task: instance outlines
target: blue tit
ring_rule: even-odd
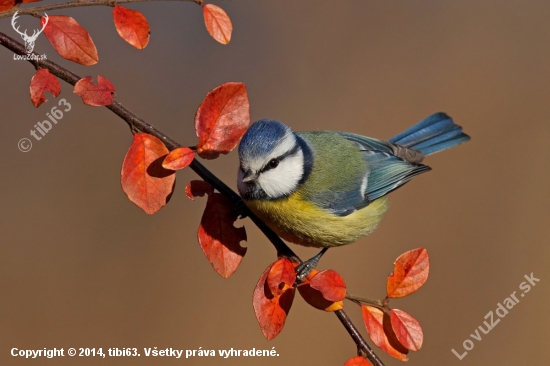
[[[240,162],[238,174],[238,189],[247,207],[281,237],[290,242],[310,247],[327,248],[349,244],[372,232],[384,216],[388,207],[387,195],[420,174],[432,169],[422,163],[425,156],[453,147],[471,139],[445,113],[435,113],[402,133],[386,141],[351,133],[327,131],[295,132],[279,121],[264,119],[252,124],[241,140],[238,151]]]

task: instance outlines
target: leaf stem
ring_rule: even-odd
[[[371,306],[376,307],[382,310],[390,310],[390,309],[386,300],[373,299],[347,294],[345,298],[359,305],[365,304]]]
[[[166,146],[170,150],[183,146],[137,116],[127,109],[120,102],[115,101],[110,105],[106,107],[122,119],[127,122],[129,126],[152,135],[160,139]],[[334,312],[358,347],[364,352],[371,363],[375,366],[385,366],[382,362],[366,342],[344,310],[339,310]],[[240,196],[224,183],[205,167],[196,159],[189,166],[192,170],[221,193],[236,203],[241,200]],[[249,213],[250,218],[271,242],[276,249],[278,256],[287,257],[292,261],[300,263],[300,259],[266,224],[253,214]],[[52,61],[46,60],[30,59],[29,62],[37,69],[44,68],[48,69],[51,73],[70,84],[73,85],[82,78]],[[20,55],[27,55],[26,51],[23,45],[0,31],[0,44],[6,48]],[[136,0],[126,1],[122,0],[117,3],[140,1]],[[185,0],[175,0],[178,1],[187,1]]]

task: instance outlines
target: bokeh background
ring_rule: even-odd
[[[391,210],[375,233],[353,245],[328,251],[319,268],[333,268],[343,275],[351,293],[376,298],[385,296],[385,280],[397,256],[411,248],[426,247],[431,257],[430,279],[418,293],[391,303],[415,316],[423,326],[425,341],[421,351],[410,355],[410,365],[483,365],[546,364],[550,292],[550,189],[550,102],[550,2],[541,0],[523,1],[470,0],[450,1],[236,1],[217,3],[229,13],[234,25],[233,38],[227,47],[214,42],[205,29],[199,5],[175,2],[130,5],[146,14],[152,29],[151,42],[143,52],[133,48],[116,35],[109,7],[92,7],[49,12],[74,16],[89,31],[98,48],[101,62],[89,68],[59,58],[44,36],[39,36],[35,50],[82,76],[102,74],[115,84],[117,101],[183,144],[196,144],[192,117],[207,91],[227,81],[243,81],[250,95],[252,119],[276,118],[298,130],[337,129],[385,139],[395,135],[435,111],[446,111],[473,137],[469,143],[427,159],[434,170],[391,194]],[[189,201],[183,193],[186,183],[197,176],[190,170],[180,172],[171,203],[151,217],[129,202],[120,187],[120,167],[132,136],[126,124],[107,109],[86,107],[65,82],[60,95],[74,106],[52,130],[27,153],[19,152],[17,144],[59,99],[53,98],[38,109],[30,104],[28,86],[35,69],[26,62],[13,60],[13,52],[0,47],[0,173],[0,365],[341,365],[356,352],[355,346],[335,316],[311,308],[297,296],[283,332],[273,341],[266,341],[260,332],[251,304],[252,291],[260,274],[275,258],[275,250],[248,219],[242,221],[248,231],[247,254],[235,275],[224,280],[211,269],[198,244],[195,235],[206,200]],[[22,349],[98,347],[138,347],[141,358],[64,358],[28,360],[9,356],[12,347]],[[541,281],[460,361],[450,350],[464,351],[462,344],[484,320],[484,316],[518,288],[530,272]],[[145,358],[142,347],[189,349],[277,349],[279,358]],[[235,188],[237,156],[234,152],[206,165]],[[346,302],[346,309],[358,327],[363,328],[359,307]],[[7,18],[0,20],[0,31],[18,39]],[[38,27],[36,19],[21,16],[19,24],[30,29]],[[377,350],[388,366],[401,364]],[[293,247],[304,258],[316,251]]]

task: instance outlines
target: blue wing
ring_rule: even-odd
[[[428,165],[411,163],[394,156],[374,150],[372,151],[363,151],[363,154],[369,165],[368,185],[365,194],[370,202],[385,195],[405,184],[414,177],[431,169]]]
[[[360,208],[367,206],[370,202],[387,194],[403,185],[419,174],[429,171],[431,168],[421,163],[425,156],[447,149],[468,141],[470,137],[462,132],[462,128],[454,123],[452,119],[444,113],[439,112],[431,115],[400,134],[387,141],[372,138],[345,132],[337,132],[343,137],[357,146],[361,151],[369,169],[365,174],[365,179],[355,183],[356,189],[349,192],[330,193],[333,201],[327,201],[325,207],[330,209],[336,214],[345,216]]]
[[[385,141],[339,131],[338,134],[356,146],[361,152],[362,156],[366,163],[364,172],[348,178],[346,190],[339,190],[335,187],[322,191],[308,192],[308,198],[320,207],[329,210],[333,215],[346,216],[369,205],[374,200],[383,196],[404,184],[417,175],[430,169],[429,167],[413,162],[422,160],[423,155],[417,151]],[[351,183],[349,179],[355,180]]]
[[[345,132],[338,133],[356,145],[362,152],[364,158],[367,162],[368,166],[366,190],[364,192],[364,198],[368,204],[374,200],[381,197],[398,188],[409,181],[416,176],[431,169],[430,167],[419,163],[423,160],[424,155],[418,151],[406,148],[402,146],[385,141]]]
[[[371,202],[365,197],[365,190],[362,185],[366,185],[366,181],[367,175],[365,174],[364,178],[358,180],[353,184],[354,188],[349,190],[344,191],[326,190],[328,191],[316,192],[314,193],[308,198],[320,207],[329,210],[332,214],[340,216],[346,216],[366,206]]]

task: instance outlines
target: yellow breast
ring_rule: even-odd
[[[346,216],[337,216],[326,210],[320,208],[309,202],[303,200],[297,191],[286,198],[271,201],[267,200],[245,200],[246,205],[273,230],[285,240],[301,245],[313,247],[333,247],[353,243],[359,238],[368,234],[374,230],[384,215],[387,209],[387,197],[382,197],[372,202],[367,206]]]

